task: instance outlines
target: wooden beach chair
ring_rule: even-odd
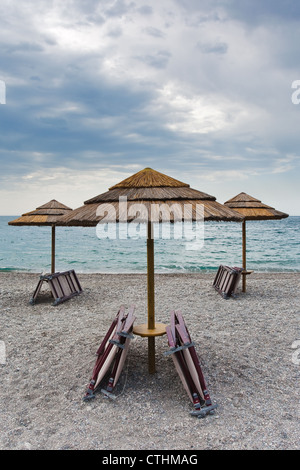
[[[95,391],[109,373],[109,376],[106,388],[101,389],[102,393],[111,398],[116,398],[112,393],[117,383],[123,368],[127,355],[130,341],[133,337],[132,333],[133,325],[135,318],[134,313],[135,307],[131,306],[127,315],[125,315],[125,307],[122,306],[109,328],[97,351],[97,359],[95,363],[90,382],[83,400],[86,401],[95,398]]]
[[[29,302],[33,305],[35,304],[40,291],[43,284],[45,282],[49,285],[52,295],[55,299],[52,305],[56,306],[57,305],[79,294],[83,291],[77,276],[74,270],[69,270],[69,271],[53,273],[40,276],[40,278],[36,288]]]
[[[179,376],[186,391],[193,405],[194,409],[190,414],[201,418],[208,414],[212,414],[217,406],[212,404],[211,400],[196,351],[185,323],[181,312],[176,312],[171,312],[170,326],[166,326],[167,337],[170,348],[165,354],[166,356],[171,355]]]
[[[231,297],[235,297],[240,280],[243,273],[243,268],[220,265],[219,267],[213,283],[213,286],[219,293],[224,299],[228,299]]]

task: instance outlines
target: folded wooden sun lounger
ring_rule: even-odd
[[[57,305],[71,298],[76,295],[79,295],[82,291],[80,283],[76,274],[74,270],[69,270],[69,271],[53,273],[40,276],[40,279],[35,290],[30,302],[33,306],[35,304],[43,283],[46,282],[49,286],[52,294],[55,300],[52,305]]]
[[[127,315],[125,315],[125,307],[122,306],[109,328],[97,351],[97,359],[93,370],[91,379],[85,395],[82,399],[86,401],[95,397],[94,393],[105,377],[109,372],[109,379],[106,387],[101,390],[104,394],[112,398],[116,398],[112,394],[120,376],[128,351],[130,341],[133,337],[132,333],[133,325],[135,318],[134,313],[135,307],[131,306]]]
[[[165,354],[166,356],[171,355],[180,378],[187,393],[195,409],[189,413],[200,418],[213,413],[217,405],[213,405],[210,398],[197,354],[195,348],[188,331],[181,312],[176,312],[171,312],[170,326],[166,326],[167,337],[170,348]]]
[[[213,287],[217,290],[222,297],[226,299],[236,296],[237,288],[243,272],[243,268],[220,265],[219,267],[213,283]]]

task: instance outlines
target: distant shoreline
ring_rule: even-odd
[[[147,274],[146,271],[138,271],[134,272],[128,271],[121,271],[117,272],[111,271],[82,271],[72,268],[69,267],[65,269],[57,270],[55,272],[60,272],[69,271],[72,269],[74,269],[77,274],[84,275],[115,275],[119,276],[126,275],[133,275],[131,276],[140,275],[142,276]],[[171,271],[169,272],[155,271],[155,275],[174,275],[183,276],[188,275],[192,276],[203,275],[208,275],[216,273],[219,267],[215,267],[217,268],[205,269],[198,271]],[[26,274],[31,274],[36,275],[48,273],[50,271],[44,270],[31,270],[12,268],[0,268],[0,273],[3,274],[7,273]],[[267,270],[263,271],[256,271],[255,269],[254,273],[262,275],[269,274],[279,275],[284,274],[300,274],[300,271],[290,270],[292,271],[271,271]]]
[[[210,276],[214,276],[218,268],[209,271],[187,272],[155,272],[155,276],[162,276],[195,277]],[[75,270],[78,275],[87,277],[92,276],[119,276],[117,277],[126,276],[147,276],[147,272],[91,272],[82,272]],[[257,276],[261,277],[268,276],[287,276],[300,275],[300,271],[253,271],[253,276]],[[0,276],[5,274],[28,275],[35,276],[43,274],[49,274],[49,272],[44,270],[37,271],[15,270],[0,270]],[[66,269],[64,270],[57,270],[56,272],[70,271],[70,269]]]

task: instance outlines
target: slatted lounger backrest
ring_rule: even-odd
[[[71,271],[62,272],[41,276],[32,298],[29,303],[34,304],[40,291],[43,282],[47,282],[51,290],[53,296],[55,300],[52,305],[57,305],[71,298],[76,295],[79,295],[82,291],[80,283],[74,270],[69,270]]]
[[[213,286],[224,298],[228,298],[235,295],[237,290],[238,284],[240,280],[242,272],[242,268],[225,266],[220,265],[214,280]]]

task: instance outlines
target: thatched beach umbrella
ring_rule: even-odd
[[[242,288],[243,292],[246,292],[246,277],[247,273],[246,264],[246,220],[276,220],[288,217],[288,214],[279,211],[263,203],[259,200],[243,192],[241,192],[236,196],[225,202],[224,205],[234,210],[240,214],[244,217],[244,221],[242,223],[243,257],[243,268],[244,272],[243,277],[243,284]]]
[[[51,273],[55,273],[55,225],[61,217],[72,210],[72,209],[54,199],[43,205],[38,207],[34,210],[30,212],[25,213],[20,217],[12,221],[8,222],[9,225],[20,226],[52,226],[51,255]]]
[[[149,364],[149,372],[153,373],[155,369],[155,337],[165,334],[165,324],[155,323],[154,292],[154,249],[153,224],[163,222],[199,221],[199,211],[204,220],[223,221],[243,221],[242,217],[231,209],[217,202],[215,197],[191,188],[186,184],[150,168],[146,168],[113,186],[106,192],[86,201],[84,205],[65,215],[58,225],[79,226],[94,226],[99,223],[120,222],[147,223],[147,278],[148,300],[148,323],[134,327],[134,333],[148,338]],[[203,208],[203,212],[198,210]]]

